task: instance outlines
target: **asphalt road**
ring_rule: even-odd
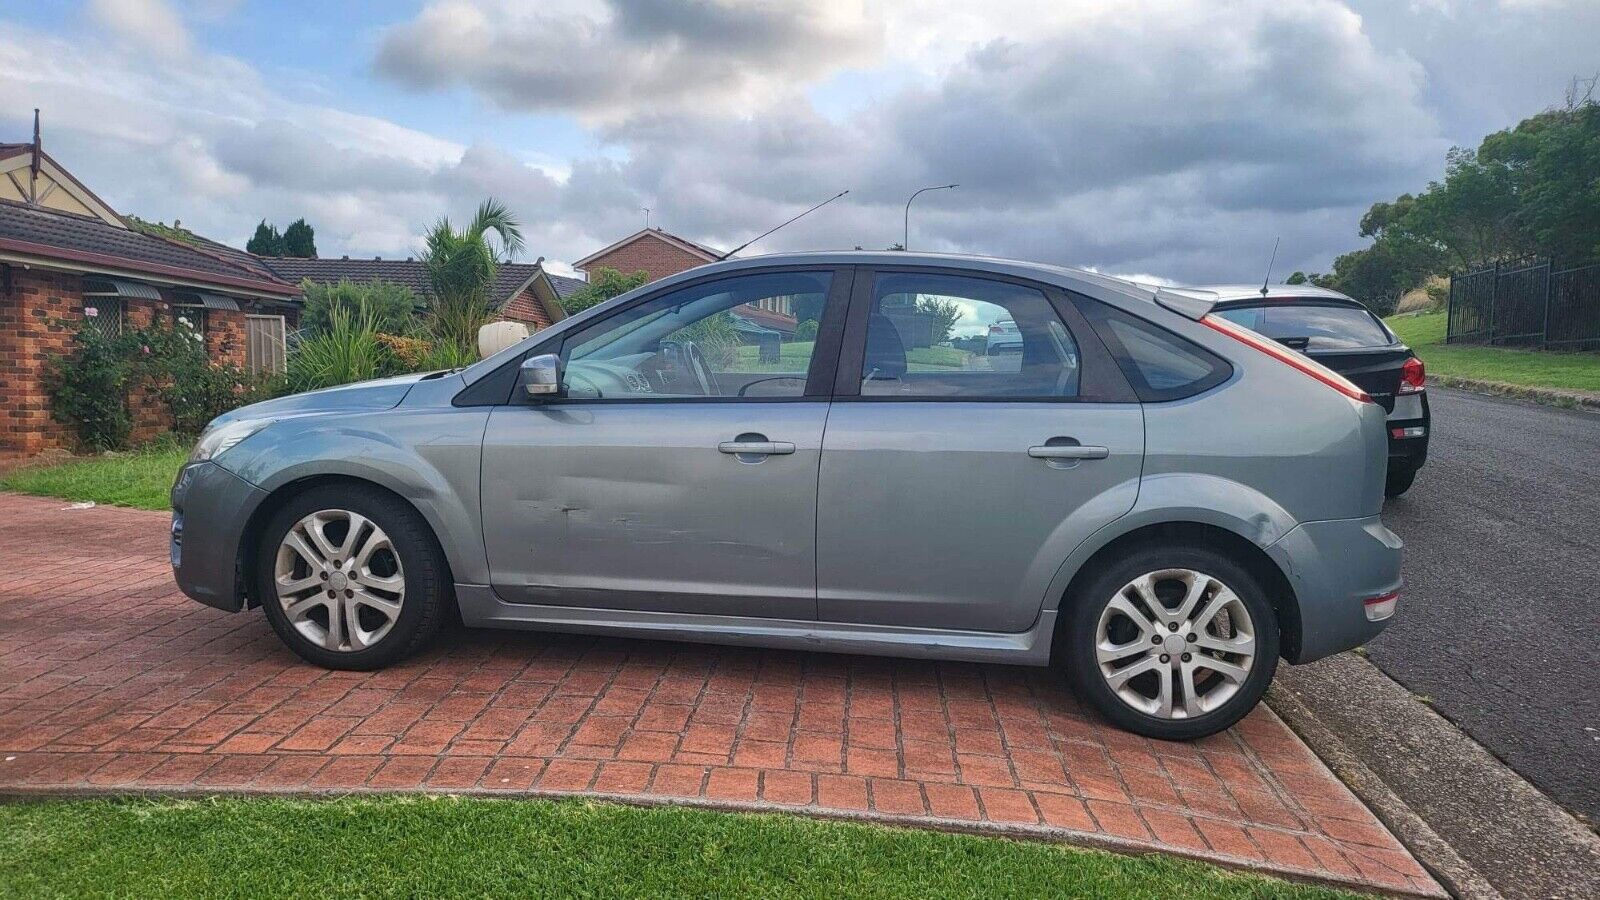
[[[1429,390],[1434,426],[1428,462],[1410,493],[1385,505],[1385,522],[1406,542],[1405,587],[1401,617],[1368,647],[1370,660],[1567,808],[1600,825],[1600,415],[1435,388]]]

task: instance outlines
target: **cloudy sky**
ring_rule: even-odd
[[[0,140],[27,140],[33,107],[42,107],[46,148],[120,211],[183,225],[240,246],[259,221],[311,220],[323,254],[402,256],[416,252],[422,230],[441,213],[463,218],[484,195],[503,198],[523,220],[531,255],[572,261],[640,227],[647,206],[653,224],[714,246],[731,247],[842,189],[851,195],[748,251],[887,246],[900,240],[904,198],[921,185],[960,182],[960,189],[922,196],[913,212],[912,246],[1029,258],[1185,281],[1258,278],[1277,235],[1283,238],[1278,271],[1326,269],[1334,255],[1357,245],[1356,222],[1369,205],[1440,176],[1445,152],[1561,101],[1570,78],[1599,69],[1600,4],[1590,0],[983,0],[540,0],[317,0],[39,0],[0,6]]]

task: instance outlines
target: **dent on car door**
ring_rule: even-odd
[[[740,275],[669,291],[635,304],[567,337],[561,349],[565,390],[553,401],[495,408],[485,438],[483,496],[486,542],[495,591],[508,602],[650,611],[812,619],[815,613],[815,492],[827,399],[811,389],[827,379],[813,376],[819,321],[828,314],[830,289],[847,276],[811,270]]]
[[[880,271],[857,290],[823,447],[818,500],[818,614],[821,620],[1016,633],[1036,622],[1049,583],[1071,551],[1089,534],[1130,510],[1136,496],[1144,441],[1142,412],[1096,337],[1070,307],[1033,286],[945,273]],[[992,339],[992,325],[1001,322],[1022,334],[1015,349]]]

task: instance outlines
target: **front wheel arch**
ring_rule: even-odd
[[[1063,595],[1061,611],[1057,616],[1051,644],[1052,664],[1062,663],[1061,650],[1066,644],[1064,636],[1071,620],[1066,605],[1068,599],[1078,595],[1082,586],[1110,562],[1137,548],[1154,544],[1185,544],[1211,547],[1235,560],[1253,575],[1266,592],[1278,621],[1280,655],[1291,662],[1299,658],[1301,642],[1301,620],[1298,600],[1289,579],[1278,565],[1262,548],[1239,534],[1218,526],[1194,522],[1177,521],[1145,525],[1117,537],[1094,552],[1074,574]]]
[[[309,491],[322,488],[342,486],[362,490],[374,490],[384,493],[410,508],[424,525],[426,533],[445,564],[447,578],[453,583],[454,579],[448,554],[444,549],[431,523],[416,505],[391,489],[371,480],[345,475],[319,475],[304,478],[282,485],[266,497],[252,513],[245,527],[238,549],[237,569],[245,598],[244,609],[259,607],[262,599],[257,594],[254,575],[258,561],[258,550],[263,529],[281,509],[295,498]],[[453,591],[451,595],[452,614],[459,617]]]

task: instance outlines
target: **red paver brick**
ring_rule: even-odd
[[[760,770],[744,768],[715,768],[710,771],[706,784],[705,791],[706,798],[725,801],[754,802],[759,799]]]
[[[978,792],[986,818],[993,822],[1033,824],[1039,823],[1039,815],[1035,808],[1028,792],[1003,788],[979,787]]]
[[[602,764],[593,787],[596,792],[619,794],[634,794],[643,792],[648,785],[653,774],[653,766],[648,763],[612,760]]]
[[[787,805],[801,805],[811,803],[813,796],[812,776],[808,773],[782,770],[765,770],[762,774],[762,798],[770,802]]]
[[[816,781],[817,795],[817,804],[822,808],[852,810],[867,810],[869,805],[865,778],[854,776],[826,774],[819,774]]]
[[[938,783],[924,783],[924,789],[930,814],[937,817],[974,821],[982,819],[982,815],[977,801],[975,789],[965,785]]]
[[[876,811],[886,814],[915,815],[924,815],[926,812],[919,782],[904,780],[880,778],[868,779],[873,807]]]
[[[1088,712],[1052,670],[747,650],[564,635],[475,632],[451,634],[425,653],[380,673],[329,672],[293,659],[256,612],[232,617],[179,596],[167,569],[165,516],[108,507],[60,516],[58,501],[0,496],[0,647],[0,791],[72,788],[162,789],[587,791],[909,816],[1102,832],[1147,846],[1261,861],[1267,868],[1343,879],[1368,888],[1439,893],[1422,868],[1270,710],[1260,708],[1229,732],[1192,743],[1153,741],[1113,729]],[[71,558],[66,576],[28,567]],[[101,594],[98,583],[114,571],[126,588]]]
[[[1133,806],[1104,800],[1088,800],[1087,806],[1102,830],[1116,836],[1137,840],[1148,840],[1151,836],[1149,831]]]

